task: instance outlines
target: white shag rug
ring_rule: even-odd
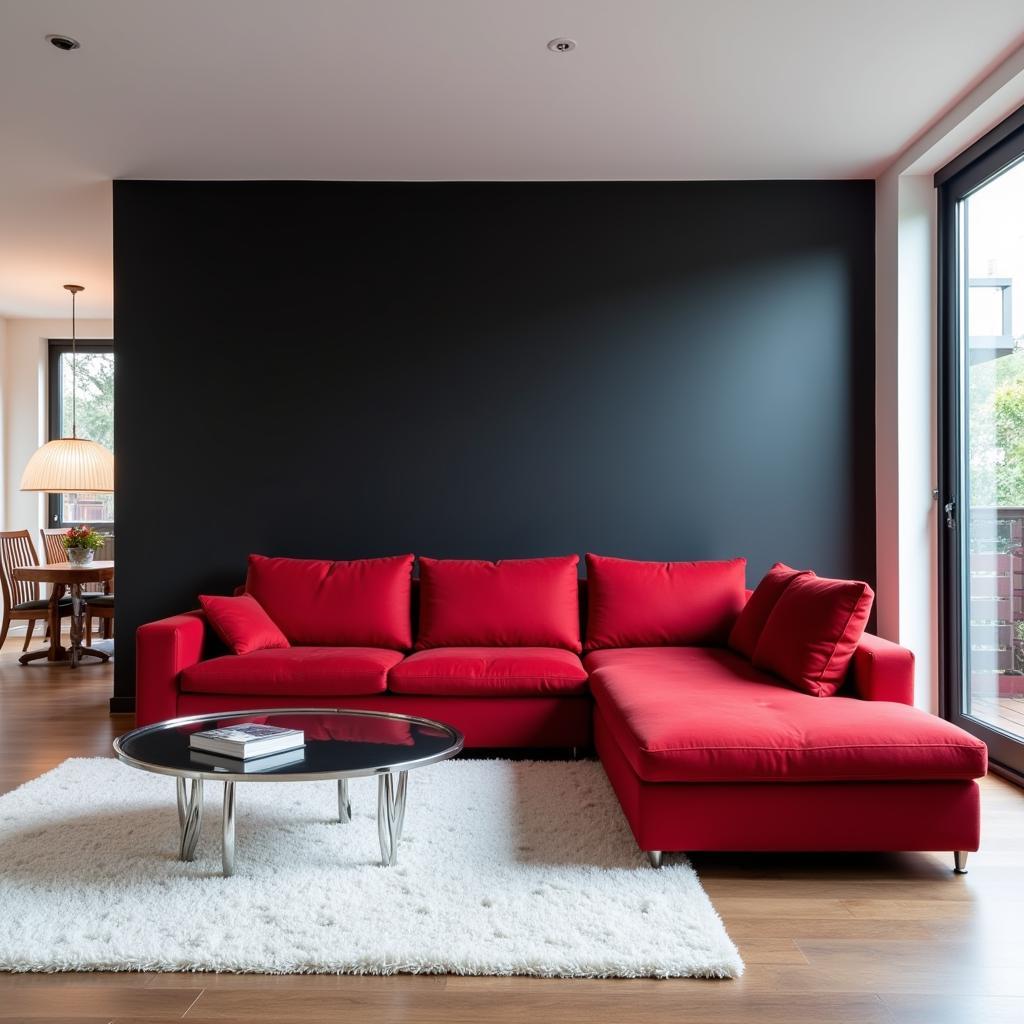
[[[451,761],[412,771],[398,865],[380,867],[376,820],[376,780],[351,781],[352,823],[336,823],[337,796],[334,782],[237,785],[235,876],[220,876],[220,784],[206,782],[203,829],[194,863],[177,861],[178,829],[174,779],[134,770],[109,758],[73,759],[0,799],[0,968],[15,971],[127,970],[385,974],[399,972],[576,977],[737,977],[744,964],[687,859],[668,856],[662,870],[651,869],[639,852],[601,766],[594,762]]]

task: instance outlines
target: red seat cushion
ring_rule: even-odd
[[[729,635],[728,646],[749,659],[753,658],[754,651],[769,616],[782,594],[794,578],[801,574],[801,570],[796,570],[777,562],[762,579],[747,601],[739,615]]]
[[[452,647],[432,649],[415,653],[393,668],[388,675],[389,689],[397,693],[445,696],[518,697],[561,695],[572,696],[586,694],[587,673],[577,655],[564,649],[535,647],[503,648],[477,647]]]
[[[250,594],[232,597],[200,595],[199,601],[208,621],[221,640],[237,655],[242,655],[258,650],[290,647],[289,641],[259,603]]]
[[[806,693],[821,697],[832,696],[842,686],[851,659],[865,629],[874,597],[872,589],[864,582],[826,579],[806,573],[791,579],[768,616],[751,659],[755,667],[774,673]]]
[[[497,561],[420,559],[420,619],[416,650],[447,646],[560,647],[579,653],[581,647],[579,623],[578,556],[572,556]]]
[[[596,652],[586,657],[592,695],[623,753],[639,777],[650,782],[870,781],[945,780],[973,779],[985,775],[987,751],[983,742],[949,723],[907,705],[843,697],[821,700],[783,685],[730,650],[707,648],[643,648]]]
[[[284,650],[263,650],[240,656],[230,655],[202,661],[188,668],[181,674],[180,687],[187,692],[229,694],[286,696],[350,696],[385,692],[387,671],[401,661],[402,655],[395,651],[362,647],[340,648],[312,647],[295,647]]]
[[[587,554],[588,614],[586,640],[586,650],[641,646],[694,644],[723,645],[745,602],[745,559],[699,562],[645,562]]]
[[[293,644],[317,646],[363,646],[408,650],[412,644],[411,615],[411,593],[412,555],[342,561],[278,558],[250,555],[245,590],[258,601]]]

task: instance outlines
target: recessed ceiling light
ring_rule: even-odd
[[[75,39],[68,36],[57,34],[50,34],[45,37],[48,42],[55,47],[63,51],[70,51],[80,48],[80,43]]]
[[[550,40],[547,44],[547,48],[553,52],[562,53],[566,53],[575,49],[577,45],[576,41],[572,39],[564,37],[560,37]]]

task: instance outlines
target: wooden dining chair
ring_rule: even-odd
[[[97,618],[103,620],[102,635],[104,639],[111,639],[113,635],[114,605],[114,594],[97,594],[87,596],[85,608],[85,646],[91,646],[92,641],[93,619]]]
[[[66,550],[61,539],[69,532],[69,528],[40,528],[44,557],[47,564],[67,562]]]
[[[11,621],[28,621],[23,651],[27,650],[37,621],[49,621],[49,600],[40,597],[40,587],[38,583],[16,580],[13,575],[13,569],[40,564],[28,530],[0,532],[0,587],[3,599],[3,618],[0,627],[0,647],[5,642]],[[71,614],[71,597],[63,597],[58,605],[61,619]]]

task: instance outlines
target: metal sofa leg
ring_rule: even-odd
[[[957,874],[966,874],[968,870],[967,867],[968,851],[954,851],[954,872]]]
[[[663,855],[662,851],[647,851],[648,858],[652,867],[657,869],[662,866]]]

